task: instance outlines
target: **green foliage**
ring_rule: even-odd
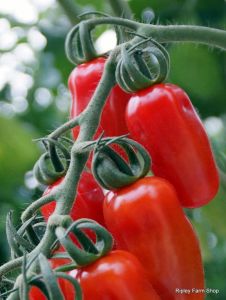
[[[92,9],[102,11],[104,10],[104,6],[106,6],[106,3],[104,3],[108,1],[92,0],[93,1],[87,0],[77,0],[76,2],[82,6],[90,10]]]
[[[195,46],[191,44],[186,44],[182,45],[173,45],[169,50],[171,61],[170,81],[183,87],[190,97],[195,106],[196,106],[203,116],[206,116],[211,114],[216,115],[226,111],[225,101],[226,89],[224,82],[224,69],[222,63],[225,54],[219,53],[218,55],[204,46]]]
[[[202,208],[193,210],[192,215],[192,222],[197,232],[200,241],[202,253],[203,258],[205,263],[204,267],[205,269],[206,287],[219,289],[219,294],[215,295],[212,294],[208,295],[206,299],[209,300],[214,299],[221,300],[225,299],[226,292],[225,279],[225,263],[226,265],[225,248],[226,244],[225,243],[226,229],[225,225],[226,195],[226,191],[222,187],[214,200],[212,200],[209,204]]]
[[[140,1],[135,0],[131,0],[129,3],[131,8],[134,13],[136,18],[140,19],[142,12],[145,8],[152,8],[155,12],[157,16],[157,17],[161,17],[168,18],[173,15],[177,13],[182,7],[184,1],[182,0],[173,0],[175,1],[167,0],[155,0],[151,1],[147,0],[138,0]]]
[[[0,196],[1,206],[5,202],[9,202],[13,199],[13,195],[15,190],[18,186],[23,184],[24,180],[24,176],[25,172],[32,168],[35,161],[38,157],[39,153],[37,146],[32,140],[35,136],[34,132],[29,132],[29,128],[24,127],[20,122],[14,119],[8,119],[0,116],[0,138],[1,142],[0,147]]]

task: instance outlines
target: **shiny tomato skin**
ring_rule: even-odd
[[[183,289],[204,289],[204,276],[201,255],[198,240],[192,227],[185,215],[180,204],[173,186],[164,179],[156,177],[147,177],[137,181],[133,184],[116,191],[112,191],[107,194],[104,204],[104,216],[107,227],[112,234],[116,242],[117,249],[122,249],[133,253],[140,261],[145,269],[148,273],[149,280],[157,292],[163,300],[182,300],[186,299],[195,300],[199,300],[204,299],[204,293],[187,295],[176,294],[176,288]]]
[[[172,84],[167,84],[161,83],[140,91],[132,96],[127,106],[126,117],[128,128],[132,138],[141,143],[148,151],[152,159],[152,170],[155,175],[166,179],[173,184],[177,192],[182,205],[191,208],[199,207],[206,204],[213,199],[218,190],[219,184],[219,177],[216,165],[206,133],[200,119],[190,101],[186,93],[180,88]]]
[[[68,273],[79,281],[83,292],[83,300],[160,300],[160,298],[148,281],[146,273],[140,263],[135,256],[128,252],[117,250],[111,252],[98,260],[89,266],[83,267],[79,270],[74,270]],[[71,295],[70,300],[74,300],[74,295]]]
[[[90,101],[99,82],[101,78],[106,60],[104,57],[100,57],[88,62],[80,65],[75,68],[70,75],[68,83],[72,98],[71,113],[71,118],[75,117],[85,109]],[[104,130],[105,136],[116,136],[126,134],[128,133],[128,131],[125,119],[125,112],[126,108],[130,95],[122,90],[118,85],[115,85],[111,91],[108,97],[101,116],[101,120],[95,137],[99,136]],[[72,131],[73,135],[76,140],[79,132],[79,128],[75,127]]]
[[[104,225],[103,214],[103,204],[104,196],[103,192],[101,188],[97,183],[91,173],[84,171],[79,182],[77,195],[76,200],[73,206],[70,214],[73,220],[76,220],[80,218],[88,218],[92,219],[96,221],[102,225]],[[47,220],[54,210],[56,205],[55,200],[41,207],[41,211],[43,216]],[[59,185],[63,178],[57,181],[52,185],[48,187],[44,193],[45,194],[49,193],[53,189]]]

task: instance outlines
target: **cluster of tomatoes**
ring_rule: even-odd
[[[194,208],[204,205],[214,198],[219,186],[219,177],[208,139],[201,122],[188,97],[182,89],[174,85],[161,83],[132,94],[125,93],[117,84],[111,91],[103,110],[96,138],[104,131],[106,136],[118,136],[129,133],[131,138],[143,145],[150,154],[152,161],[151,169],[154,175],[143,178],[128,186],[115,190],[110,191],[105,195],[91,173],[85,170],[80,180],[75,203],[71,211],[71,216],[74,221],[80,218],[90,218],[104,226],[112,233],[115,243],[114,250],[90,265],[69,272],[69,274],[78,280],[82,288],[84,300],[149,300],[162,299],[167,300],[180,299],[204,299],[204,293],[190,293],[189,295],[176,292],[185,289],[199,291],[204,290],[204,276],[202,260],[198,240],[193,228],[183,211],[183,207]],[[74,69],[69,79],[69,86],[73,100],[71,110],[71,117],[75,117],[84,110],[91,98],[101,78],[106,60],[103,56],[88,63],[83,64]],[[72,287],[64,279],[60,279],[60,284],[66,299],[74,299],[74,293]],[[51,202],[41,208],[43,216],[47,219],[54,210],[55,203]],[[30,299],[46,299],[37,288],[31,288]],[[51,259],[52,268],[65,263],[65,259]],[[61,180],[48,187],[47,193],[60,184]],[[79,127],[73,129],[74,138],[78,137]]]

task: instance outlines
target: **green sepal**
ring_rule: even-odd
[[[149,171],[151,162],[150,157],[145,148],[138,143],[128,138],[123,137],[116,139],[114,138],[104,143],[103,141],[95,148],[92,163],[92,171],[94,176],[99,183],[102,187],[109,190],[116,189],[129,185],[136,181],[140,178],[144,177]],[[128,161],[124,160],[114,149],[109,146],[111,144],[115,144],[121,147],[124,151],[127,157]]]
[[[80,219],[74,222],[66,229],[60,226],[56,228],[56,234],[60,242],[64,247],[77,266],[81,266],[88,265],[107,253],[112,249],[113,244],[113,240],[111,234],[102,226],[96,222],[92,220],[88,219]],[[87,229],[95,233],[96,238],[96,242],[93,242],[83,231]],[[72,242],[69,235],[72,232],[76,238],[81,246],[80,248]]]
[[[23,236],[19,231],[19,234],[13,224],[12,219],[12,211],[11,211],[7,214],[6,221],[6,233],[8,242],[11,249],[11,253],[13,258],[16,257],[23,255],[23,253],[22,249],[26,250],[28,252],[32,251],[35,247],[36,246],[23,237]]]
[[[57,278],[51,267],[50,263],[45,256],[41,253],[40,253],[38,259],[39,257],[39,262],[42,276],[46,286],[47,292],[48,290],[49,298],[51,300],[64,300],[64,298],[61,290],[58,284],[57,279]]]
[[[34,166],[33,171],[34,175],[39,182],[46,185],[49,185],[53,183],[58,179],[64,176],[68,169],[70,161],[70,153],[68,149],[61,143],[56,140],[49,138],[43,138],[37,140],[42,141],[46,146],[47,152],[43,153],[39,159]]]
[[[65,175],[65,171],[61,172],[56,172],[54,169],[48,152],[45,153],[41,155],[41,156],[34,166],[33,171],[34,175],[38,182],[39,182],[42,184],[49,185],[55,182],[56,180]]]
[[[20,299],[27,300],[29,300],[29,286],[27,277],[26,268],[27,261],[26,252],[24,251],[23,261],[22,266],[22,283],[19,287],[19,291]]]
[[[93,44],[92,38],[91,35],[91,29],[87,26],[86,22],[81,22],[81,23],[72,28],[70,32],[68,34],[66,38],[65,45],[65,51],[68,59],[73,63],[77,65],[84,63],[98,57],[98,55]]]
[[[56,276],[59,278],[63,278],[69,281],[73,286],[76,293],[75,292],[75,296],[76,296],[74,300],[82,300],[83,297],[82,290],[77,280],[76,280],[71,276],[63,272],[56,272]]]
[[[54,275],[55,279],[60,278],[61,278],[65,279],[71,283],[74,288],[76,297],[73,299],[78,300],[82,300],[82,290],[77,280],[68,274],[61,271],[59,270],[62,269],[63,269],[64,265],[58,268],[55,268],[52,272]],[[42,279],[44,279],[43,274],[42,274],[34,276],[29,282],[30,287],[31,286],[35,286],[41,290],[48,300],[53,300],[48,290],[45,280]],[[68,271],[73,270],[73,268],[71,268],[67,270],[65,268],[65,272]],[[55,284],[57,283],[58,284],[56,281]]]
[[[44,295],[46,296],[47,300],[50,300],[49,294],[47,288],[45,284],[41,279],[35,279],[37,278],[33,279],[29,282],[30,286],[34,286],[41,290]]]
[[[29,219],[24,222],[18,230],[18,234],[21,235],[25,234],[26,232],[26,235],[29,241],[34,245],[38,245],[40,241],[40,240],[33,227],[36,225],[32,223],[37,220],[37,215],[34,215]]]
[[[142,37],[142,40],[130,47],[124,45],[121,49],[121,56],[118,62],[116,69],[116,80],[120,87],[127,92],[131,93],[148,87],[154,84],[164,81],[168,74],[169,68],[169,57],[168,53],[164,47],[160,44],[153,40],[149,38]]]

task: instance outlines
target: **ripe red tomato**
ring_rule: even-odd
[[[192,208],[201,206],[207,204],[214,197],[218,190],[219,184],[219,176],[208,139],[203,126],[188,97],[182,89],[172,84],[157,84],[149,88],[139,91],[132,96],[128,104],[126,114],[127,124],[132,137],[146,148],[152,159],[152,170],[155,175],[166,179],[173,184],[178,194],[180,202],[183,206]]]
[[[103,203],[104,195],[102,190],[93,177],[91,173],[84,171],[79,182],[77,195],[76,200],[73,206],[70,214],[73,220],[76,220],[80,218],[89,218],[94,220],[103,225],[104,225],[103,214]],[[55,200],[41,207],[41,211],[45,219],[47,220],[54,210],[56,205]],[[63,178],[62,178],[56,182],[52,185],[48,187],[44,194],[46,194],[59,185]]]
[[[180,204],[173,186],[164,179],[156,177],[147,177],[139,180],[133,184],[115,191],[112,191],[107,194],[104,204],[104,215],[107,227],[112,234],[116,242],[117,249],[121,249],[131,252],[138,258],[148,274],[149,280],[162,299],[167,300],[183,300],[188,298],[185,294],[176,294],[176,289],[191,289],[195,288],[200,289],[204,289],[204,276],[201,255],[198,240],[192,227],[185,215]],[[190,294],[188,299],[195,300],[199,300],[204,299],[204,293],[198,294]]]
[[[81,286],[83,293],[83,299],[86,300],[160,300],[160,298],[148,281],[146,273],[140,263],[135,256],[128,252],[115,250],[90,265],[83,267],[80,269],[69,272],[70,275],[78,280]],[[74,300],[74,293],[68,300]]]
[[[72,118],[76,116],[82,112],[90,101],[95,90],[101,78],[106,60],[104,57],[100,57],[88,62],[80,65],[75,68],[72,72],[69,78],[69,88],[72,96],[71,117]],[[103,110],[99,127],[97,132],[96,137],[100,135],[104,130],[105,136],[116,136],[126,134],[128,133],[128,131],[125,119],[125,114],[126,106],[130,97],[130,95],[122,90],[117,84],[111,91],[109,95]],[[72,131],[75,139],[77,138],[79,130],[76,126]]]

